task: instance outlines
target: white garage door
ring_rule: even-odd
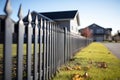
[[[98,37],[96,37],[96,41],[103,41],[104,39],[104,37],[100,36]]]

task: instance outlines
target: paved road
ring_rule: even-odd
[[[120,59],[120,43],[103,43],[112,53]]]

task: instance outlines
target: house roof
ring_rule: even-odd
[[[78,25],[80,26],[80,22],[78,10],[73,10],[69,11],[63,11],[49,12],[42,12],[38,14],[41,14],[55,21],[60,21],[63,20],[61,21],[66,20],[70,20],[75,18],[76,17]]]
[[[81,31],[85,29],[85,28],[94,29],[97,27],[98,28],[102,28],[100,29],[106,30],[106,29],[94,23],[84,28],[79,29],[79,32],[83,32]]]
[[[43,18],[52,22],[55,22],[53,20],[43,15],[38,13],[39,12],[33,11],[31,12],[32,18],[33,23],[34,22],[36,18],[36,16],[38,16],[38,20],[41,20],[39,19]],[[28,17],[27,19],[28,15],[24,17],[23,20],[23,21],[28,22]]]
[[[94,23],[88,26],[89,28],[93,28],[97,27],[101,28],[105,30],[105,28],[98,25]]]
[[[39,14],[43,14],[45,16],[49,17],[49,18],[54,20],[59,19],[73,19],[76,15],[78,11],[77,10],[74,10],[70,11],[65,11],[51,12],[44,12]]]
[[[38,15],[38,21],[41,17],[52,22],[62,20],[67,20],[74,19],[76,15],[77,19],[78,25],[80,25],[79,18],[78,10],[72,10],[70,11],[64,11],[50,12],[43,12],[39,13],[35,11],[31,12],[32,18],[33,23],[35,20],[36,15]],[[25,16],[23,20],[23,21],[28,22],[27,16]]]
[[[6,17],[6,15],[0,15],[0,19],[4,20]]]
[[[112,28],[106,28],[106,30],[112,31]]]

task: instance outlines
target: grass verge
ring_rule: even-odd
[[[17,55],[17,44],[12,44],[12,55],[13,57]],[[27,48],[26,50],[27,47],[27,44],[23,44],[23,55],[26,55]],[[3,55],[3,44],[0,44],[0,57],[4,56]],[[33,53],[34,43],[33,45],[32,43],[31,47],[32,55]],[[39,43],[38,46],[39,48]]]
[[[116,58],[103,44],[99,43],[91,43],[90,45],[80,51],[75,55],[71,61],[59,68],[59,73],[57,73],[55,77],[54,76],[53,80],[120,80],[120,59]],[[78,78],[75,79],[76,75]],[[85,77],[86,72],[87,74]]]

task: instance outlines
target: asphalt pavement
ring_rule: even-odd
[[[120,59],[120,43],[103,43],[114,55]]]

